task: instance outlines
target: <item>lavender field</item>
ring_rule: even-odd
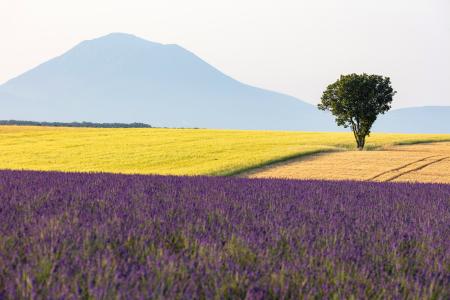
[[[450,185],[443,185],[267,180],[208,177],[178,177],[0,171],[0,299],[163,299],[280,299],[305,297],[318,298],[417,298],[450,299]]]

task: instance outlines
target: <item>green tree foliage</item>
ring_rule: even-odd
[[[391,107],[393,97],[396,93],[391,86],[390,78],[377,75],[369,75],[365,73],[361,75],[357,74],[343,75],[334,83],[329,85],[321,97],[321,103],[317,105],[320,110],[328,110],[335,116],[337,124],[346,128],[350,127],[354,134],[358,149],[363,150],[366,137],[369,136],[372,125],[376,120],[378,115],[387,112]]]
[[[104,123],[82,122],[40,122],[32,121],[10,120],[0,120],[0,125],[29,126],[38,126],[61,127],[76,127],[99,128],[152,128],[152,126],[144,123]]]

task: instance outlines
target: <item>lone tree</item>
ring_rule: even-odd
[[[371,128],[376,119],[379,114],[383,114],[391,108],[391,104],[393,97],[396,93],[391,86],[390,78],[377,75],[369,75],[365,73],[361,75],[355,74],[345,75],[341,75],[340,79],[327,87],[321,98],[321,103],[317,105],[320,110],[329,110],[336,118],[337,124],[346,128],[350,127],[354,134],[358,149],[363,150],[366,137],[369,136]]]

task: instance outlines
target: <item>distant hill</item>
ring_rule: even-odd
[[[430,106],[426,107],[416,107],[393,110],[385,115],[379,117],[377,121],[374,125],[373,131],[384,132],[415,133],[450,133],[450,106]]]
[[[308,131],[335,131],[344,129],[338,128],[329,113],[320,111],[314,106],[290,96],[250,86],[237,81],[222,73],[192,53],[177,45],[165,45],[148,41],[129,34],[116,33],[95,39],[82,42],[64,54],[40,65],[0,86],[0,119],[8,119],[59,122],[128,123],[145,123],[157,127],[186,127],[246,129],[301,130]],[[398,114],[390,113],[385,124],[389,125],[403,119]],[[408,131],[422,128],[413,123]],[[379,130],[392,131],[389,127],[380,126]]]
[[[9,81],[0,87],[0,119],[13,119],[68,122],[76,121],[129,123],[134,122],[148,123],[158,127],[195,127],[251,129],[337,130],[333,120],[327,113],[318,111],[311,105],[289,96],[245,85],[225,75],[190,52],[177,45],[166,45],[150,42],[131,35],[115,33],[94,40],[84,41],[66,53],[47,62]]]

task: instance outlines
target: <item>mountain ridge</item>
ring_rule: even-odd
[[[225,74],[185,48],[175,44],[163,44],[149,41],[133,35],[122,33],[113,33],[94,39],[83,41],[64,53],[0,85],[0,119],[12,119],[42,121],[65,122],[83,121],[105,123],[145,123],[160,127],[190,127],[236,129],[299,130],[309,131],[344,131],[336,125],[330,113],[320,111],[314,106],[291,96],[247,85]],[[406,119],[390,112],[387,116],[393,115],[401,119]],[[392,121],[381,121],[388,125]],[[390,120],[384,116],[380,118]]]

